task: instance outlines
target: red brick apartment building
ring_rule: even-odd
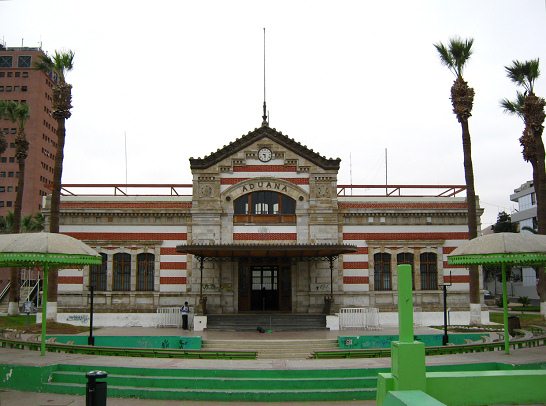
[[[56,122],[51,116],[52,104],[52,81],[50,77],[34,68],[35,63],[44,52],[39,48],[23,47],[7,47],[0,43],[0,100],[11,100],[29,104],[30,118],[26,123],[25,130],[29,145],[29,154],[26,161],[25,186],[22,209],[23,216],[39,213],[42,209],[42,197],[47,194],[46,184],[52,182],[53,176],[54,159],[57,145]],[[0,216],[5,216],[8,212],[13,211],[16,197],[18,166],[15,156],[15,147],[14,142],[17,130],[17,124],[5,119],[0,121],[0,131],[5,133],[9,148],[0,157]]]

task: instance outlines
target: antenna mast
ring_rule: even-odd
[[[267,126],[269,125],[268,120],[268,115],[266,112],[266,74],[265,43],[265,26],[263,29],[263,36],[264,34],[263,41],[263,76],[264,90],[263,88],[264,98],[263,107],[262,126]]]
[[[388,195],[388,161],[387,148],[385,148],[385,191],[387,197]]]

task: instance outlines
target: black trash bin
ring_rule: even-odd
[[[86,406],[106,406],[107,394],[107,383],[104,381],[97,381],[97,379],[103,379],[107,377],[107,372],[103,371],[94,370],[86,373],[87,380],[86,391]]]
[[[519,317],[515,316],[509,316],[508,319],[508,329],[509,333],[511,336],[515,336],[516,334],[514,330],[517,329],[521,329],[521,326]]]

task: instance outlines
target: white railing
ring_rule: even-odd
[[[378,308],[341,308],[339,314],[339,319],[340,329],[354,328],[367,329],[380,329],[379,312]]]
[[[423,326],[423,321],[422,308],[420,307],[414,307],[414,310],[413,315],[414,315],[413,319],[413,323],[414,327],[418,327]]]
[[[11,284],[11,282],[8,282],[0,294],[0,302],[8,292]]]
[[[370,330],[377,330],[381,329],[380,319],[379,316],[379,309],[377,308],[367,308],[366,317],[367,315],[367,324],[366,328]]]
[[[157,309],[157,327],[182,327],[182,317],[180,311],[180,307],[164,307]]]

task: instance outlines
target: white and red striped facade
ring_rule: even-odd
[[[63,196],[61,202],[61,232],[83,240],[105,256],[106,282],[104,289],[95,293],[95,304],[107,311],[154,311],[157,307],[179,305],[188,300],[191,305],[197,305],[200,293],[206,294],[209,313],[232,313],[258,310],[249,295],[257,293],[255,273],[275,271],[272,288],[278,291],[272,310],[318,313],[322,311],[325,296],[333,290],[335,307],[345,306],[374,307],[390,311],[396,307],[397,265],[398,254],[413,255],[415,290],[415,305],[424,309],[438,309],[442,307],[441,283],[450,283],[450,308],[468,309],[469,270],[447,265],[447,255],[467,238],[466,197],[455,197],[456,193],[440,193],[436,196],[405,196],[401,195],[363,196],[357,187],[351,195],[336,183],[340,160],[326,159],[271,128],[263,126],[203,159],[189,159],[193,175],[192,192],[185,195],[160,196],[152,192],[145,195],[93,195],[77,193]],[[329,263],[319,258],[304,260],[300,258],[258,258],[205,261],[202,276],[199,262],[194,255],[181,253],[176,247],[196,244],[225,245],[269,244],[280,245],[347,244],[356,246],[354,253],[341,255],[334,262],[332,286]],[[237,199],[259,191],[287,196],[294,204],[293,213],[286,215],[241,215],[235,206]],[[87,306],[87,287],[90,282],[90,270],[65,270],[59,272],[59,309],[77,310]],[[116,257],[118,253],[130,254],[130,281],[124,291],[115,290]],[[138,289],[139,254],[153,254],[153,285],[147,290]],[[421,278],[421,254],[427,254],[428,269],[434,271],[435,283],[427,282],[435,289],[423,289]],[[389,282],[381,288],[376,287],[379,257],[390,260],[381,269],[389,268]],[[258,152],[263,149],[271,151],[269,159],[261,160]],[[46,202],[46,219],[50,205]],[[243,279],[248,277],[249,287]]]

